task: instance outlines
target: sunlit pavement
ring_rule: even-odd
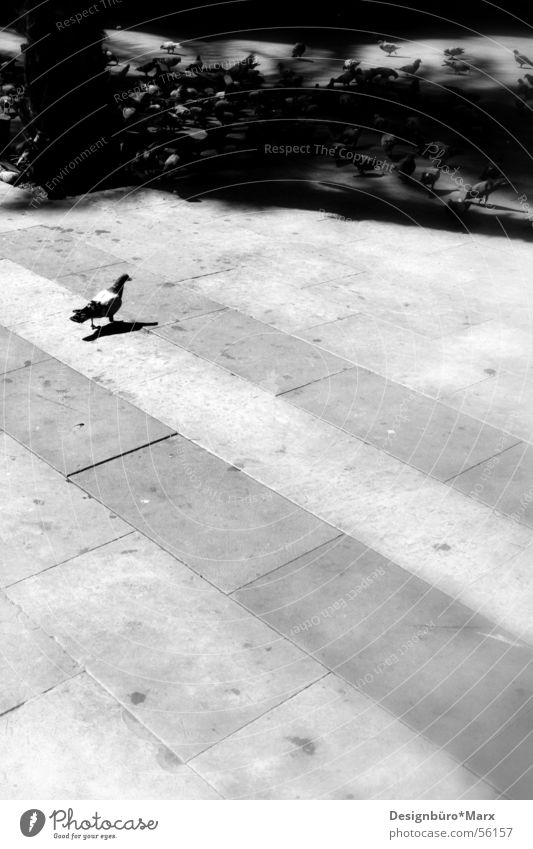
[[[5,561],[0,595],[6,684],[0,697],[3,784],[11,797],[128,798],[530,798],[532,650],[530,543],[533,535],[530,225],[509,187],[493,195],[494,210],[471,209],[467,230],[448,223],[442,204],[389,176],[358,181],[326,160],[271,164],[262,159],[251,164],[255,189],[238,187],[239,162],[220,165],[220,191],[198,173],[179,184],[179,196],[152,188],[116,190],[30,208],[22,192],[1,186],[0,246],[3,401]],[[118,324],[99,333],[68,321],[71,311],[125,271],[131,275]],[[19,743],[30,736],[40,761]]]

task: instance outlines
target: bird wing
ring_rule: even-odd
[[[94,297],[92,302],[102,306],[108,306],[113,300],[117,298],[117,294],[107,289],[102,290]]]

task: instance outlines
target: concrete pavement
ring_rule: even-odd
[[[531,798],[529,705],[532,691],[530,428],[529,244],[516,240],[375,221],[341,221],[320,211],[254,207],[239,208],[216,196],[195,204],[152,190],[120,190],[27,210],[19,192],[1,185],[0,243],[3,461],[6,471],[2,518],[5,534],[0,602],[7,684],[2,695],[0,784],[4,797],[149,798]],[[67,320],[72,309],[125,270],[132,274],[119,325],[98,335]]]

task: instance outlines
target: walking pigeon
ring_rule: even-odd
[[[521,69],[525,64],[533,68],[533,63],[528,57],[521,53],[516,49],[514,49],[513,52],[515,60]]]
[[[382,51],[386,52],[389,56],[398,51],[398,45],[391,42],[387,42],[383,40],[378,41],[378,45]]]
[[[79,309],[74,310],[70,320],[79,323],[83,323],[89,319],[91,322],[91,328],[95,330],[94,321],[95,318],[107,318],[112,323],[115,315],[122,305],[122,296],[124,284],[132,279],[126,274],[119,277],[109,288],[101,291],[84,307]]]

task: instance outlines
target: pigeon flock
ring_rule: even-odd
[[[275,145],[285,149],[304,144],[334,148],[334,167],[353,166],[353,177],[386,176],[421,189],[426,198],[436,198],[436,184],[442,185],[441,174],[462,168],[461,155],[475,156],[477,173],[467,185],[450,188],[450,209],[460,208],[461,216],[476,202],[484,205],[495,190],[510,185],[502,171],[505,137],[498,138],[486,110],[478,107],[479,95],[458,86],[462,77],[471,78],[477,66],[461,47],[445,47],[441,66],[449,76],[449,84],[434,86],[420,56],[405,62],[405,44],[379,39],[374,46],[376,64],[357,57],[339,59],[340,73],[327,80],[313,78],[313,67],[320,59],[304,41],[282,50],[275,75],[261,73],[262,60],[254,52],[230,62],[205,60],[198,54],[188,63],[183,45],[173,41],[162,42],[159,52],[136,65],[133,59],[122,65],[114,53],[103,46],[117,109],[121,114],[120,145],[123,183],[156,185],[171,190],[197,166],[219,167],[222,154],[238,151],[260,154]],[[0,57],[0,179],[13,185],[32,187],[32,161],[43,143],[38,133],[32,136],[24,129],[31,119],[19,62],[14,57]],[[524,72],[511,96],[520,116],[533,98],[533,74]],[[516,49],[510,54],[520,69],[533,68],[528,57]],[[446,127],[447,137],[442,140],[442,127]]]

